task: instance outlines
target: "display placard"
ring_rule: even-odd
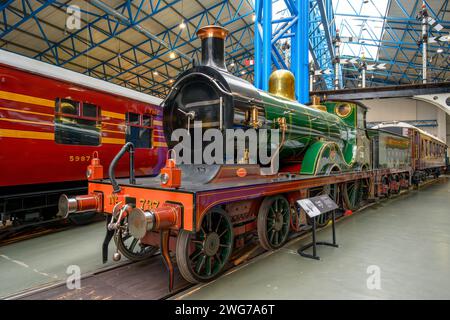
[[[312,218],[324,213],[329,212],[333,210],[338,209],[338,205],[327,195],[320,195],[320,196],[304,199],[298,200],[297,203],[303,208],[310,218]]]

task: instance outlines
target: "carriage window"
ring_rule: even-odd
[[[55,127],[55,142],[59,144],[80,145],[86,145],[95,146],[100,145],[101,135],[100,129],[101,125],[99,118],[100,112],[100,108],[97,106],[92,104],[86,103],[81,104],[80,102],[69,99],[64,99],[56,98],[55,115],[54,121]]]
[[[126,136],[126,142],[132,142],[136,148],[152,148],[152,116],[147,114],[142,115],[135,113],[127,113],[126,116],[127,123]]]
[[[81,114],[85,117],[97,118],[100,115],[96,113],[100,111],[98,107],[97,109],[97,106],[89,103],[83,103],[83,114]]]

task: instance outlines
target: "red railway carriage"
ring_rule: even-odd
[[[135,161],[136,175],[156,175],[163,163],[166,146],[162,132],[162,112],[160,107],[161,99],[141,93],[15,54],[0,50],[0,147],[1,151],[0,156],[0,211],[3,222],[15,217],[24,218],[24,211],[35,217],[40,217],[39,212],[56,204],[60,188],[58,183],[64,182],[64,191],[73,186],[78,188],[87,186],[86,179],[86,167],[92,160],[93,152],[97,151],[102,160],[102,165],[107,166],[122,145],[129,141],[135,144]],[[128,158],[117,164],[116,176],[127,176],[129,168]],[[39,192],[44,195],[54,194],[55,202],[39,197]],[[24,203],[24,195],[29,196],[30,204]]]

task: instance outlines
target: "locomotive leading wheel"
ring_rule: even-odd
[[[146,259],[155,254],[158,248],[150,245],[146,245],[140,242],[140,239],[135,238],[130,234],[128,232],[126,226],[128,217],[123,221],[118,231],[114,237],[118,250],[127,258],[132,261],[140,261]]]
[[[267,250],[273,250],[282,246],[287,239],[289,233],[290,217],[290,205],[286,198],[282,196],[274,196],[270,197],[266,197],[261,204],[258,215],[257,227],[259,239],[262,247]]]
[[[178,235],[176,247],[176,258],[178,267],[183,277],[188,281],[192,283],[205,282],[214,278],[219,275],[228,261],[232,252],[233,240],[233,231],[231,221],[226,212],[219,208],[214,208],[204,215],[202,221],[200,231],[194,234],[182,229]]]

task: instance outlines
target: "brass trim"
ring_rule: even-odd
[[[219,26],[212,25],[208,25],[201,28],[197,31],[197,36],[202,40],[206,38],[215,38],[224,39],[228,36],[229,32],[226,28]]]

